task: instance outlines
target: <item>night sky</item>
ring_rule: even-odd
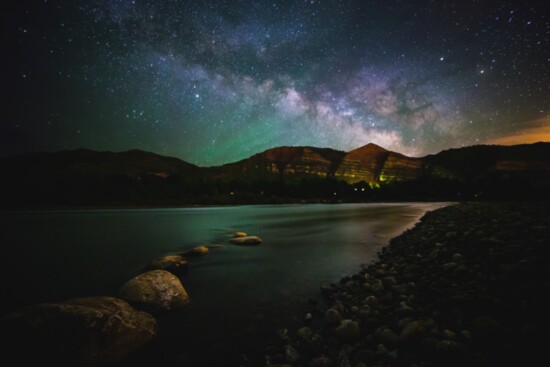
[[[239,160],[269,148],[286,145],[307,145],[348,151],[371,142],[411,156],[420,156],[450,148],[485,143],[511,144],[550,141],[550,11],[544,1],[322,1],[186,1],[136,0],[79,1],[27,0],[2,5],[2,101],[4,116],[0,125],[0,155],[82,148],[116,151],[140,149],[177,157],[205,167]]]

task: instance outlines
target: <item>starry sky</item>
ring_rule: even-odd
[[[2,21],[2,101],[4,116],[0,124],[0,155],[82,148],[116,151],[139,149],[176,157],[205,167],[236,161],[273,147],[288,145],[327,147],[348,151],[371,142],[410,156],[421,156],[450,148],[479,144],[512,144],[550,141],[550,12],[544,1],[427,0],[299,1],[87,0],[28,0],[3,2]]]

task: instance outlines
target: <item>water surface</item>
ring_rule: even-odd
[[[280,205],[165,209],[5,212],[0,214],[4,262],[2,276],[3,312],[31,303],[62,300],[70,297],[96,295],[115,295],[124,282],[139,273],[150,260],[168,254],[176,254],[198,245],[215,245],[207,256],[190,259],[189,272],[181,279],[193,302],[184,309],[160,316],[162,342],[153,343],[149,348],[168,361],[193,360],[193,365],[210,365],[215,357],[206,353],[204,348],[223,354],[238,340],[243,344],[258,339],[259,333],[272,325],[297,322],[291,318],[302,317],[298,311],[309,298],[319,298],[319,286],[337,281],[340,277],[357,272],[361,263],[368,263],[374,259],[378,250],[392,238],[412,226],[425,212],[447,205],[443,203],[400,203],[396,204],[342,204]],[[262,237],[264,243],[256,248],[228,244],[229,233],[242,231]]]

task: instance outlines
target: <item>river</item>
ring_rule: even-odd
[[[337,281],[343,276],[357,272],[361,264],[373,261],[378,250],[392,238],[414,225],[425,212],[448,205],[444,203],[374,203],[370,204],[332,204],[276,205],[192,208],[41,211],[4,212],[0,214],[4,264],[1,270],[2,277],[1,290],[3,296],[2,313],[36,302],[52,302],[78,296],[115,295],[123,283],[140,272],[150,260],[168,254],[177,254],[198,245],[212,245],[210,253],[202,257],[189,259],[189,271],[181,279],[191,298],[191,304],[183,309],[159,316],[160,336],[133,359],[133,366],[140,361],[157,362],[197,366],[220,365],[237,365],[247,358],[242,354],[275,333],[276,328],[297,323],[307,308],[309,299],[320,299],[319,287]],[[263,243],[255,248],[228,244],[229,235],[237,230],[262,237]]]

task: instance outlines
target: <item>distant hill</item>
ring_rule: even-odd
[[[453,194],[463,198],[515,198],[544,196],[550,187],[550,143],[538,143],[528,145],[506,146],[475,146],[448,150],[421,158],[412,158],[371,144],[346,152],[325,148],[307,147],[280,147],[267,150],[240,161],[215,167],[202,168],[178,159],[137,150],[118,153],[93,151],[84,149],[51,153],[36,153],[0,159],[0,167],[4,173],[1,188],[2,207],[57,206],[160,205],[206,204],[272,201],[276,198],[307,199],[334,200],[336,196],[345,200],[408,199],[441,199]],[[363,196],[357,196],[359,187]]]

